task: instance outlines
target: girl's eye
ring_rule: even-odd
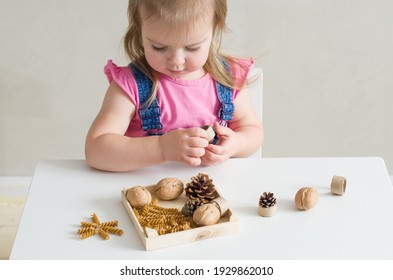
[[[197,52],[200,48],[201,47],[197,47],[191,48],[192,47],[187,47],[186,50],[190,52]]]
[[[155,51],[162,52],[166,50],[168,48],[164,47],[160,47],[152,46]]]

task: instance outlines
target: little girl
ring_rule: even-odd
[[[124,171],[136,169],[168,161],[178,161],[192,166],[217,164],[231,157],[246,157],[252,154],[262,145],[263,137],[262,126],[252,106],[246,88],[247,76],[254,63],[252,59],[242,59],[223,54],[219,51],[222,34],[226,27],[227,0],[129,0],[128,14],[129,20],[129,27],[124,39],[125,50],[131,61],[130,66],[120,67],[109,60],[104,70],[110,84],[100,110],[87,135],[85,151],[88,164],[95,168],[110,171]],[[207,132],[201,126],[212,125],[218,139],[217,143],[209,143]]]

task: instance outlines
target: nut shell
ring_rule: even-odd
[[[213,143],[214,139],[216,135],[216,134],[212,126],[208,125],[204,125],[206,126],[201,127],[207,132],[208,138],[209,143]]]
[[[130,204],[134,207],[140,207],[145,205],[151,203],[152,199],[151,193],[144,187],[140,186],[136,186],[131,188],[126,191],[126,197]]]
[[[303,210],[308,210],[314,207],[317,203],[319,198],[318,193],[315,188],[309,187],[304,187],[300,189],[299,189],[295,196],[295,203],[298,209]]]
[[[176,178],[164,178],[157,183],[154,188],[154,191],[156,195],[159,199],[166,200],[173,200],[177,198],[183,193],[184,189],[184,183],[180,180]]]
[[[212,204],[205,204],[196,209],[193,215],[193,222],[198,226],[204,226],[216,224],[219,220],[221,215],[220,216],[220,211],[217,207]]]

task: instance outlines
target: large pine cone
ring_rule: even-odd
[[[260,197],[259,204],[261,207],[266,208],[274,206],[276,203],[276,198],[275,198],[273,193],[269,192],[264,192]]]
[[[201,173],[198,174],[198,175],[191,178],[191,182],[186,184],[185,193],[186,191],[186,196],[190,198],[192,200],[199,200],[203,203],[207,203],[214,199],[218,197],[218,194],[212,181],[212,179],[210,179],[208,175]]]

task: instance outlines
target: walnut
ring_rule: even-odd
[[[318,200],[318,193],[315,188],[309,187],[304,187],[300,189],[299,189],[295,196],[295,203],[298,209],[303,210],[308,210],[312,208],[317,204]]]
[[[144,187],[140,186],[136,186],[131,188],[126,191],[126,197],[130,204],[135,207],[140,207],[145,205],[151,203],[152,199],[151,193]]]
[[[180,180],[176,178],[164,178],[157,183],[154,188],[155,193],[157,197],[163,200],[173,200],[177,198],[183,193],[184,187],[184,183]]]
[[[196,209],[193,215],[193,222],[198,226],[204,226],[216,224],[219,220],[221,215],[220,210],[213,204],[203,204],[203,205]]]

